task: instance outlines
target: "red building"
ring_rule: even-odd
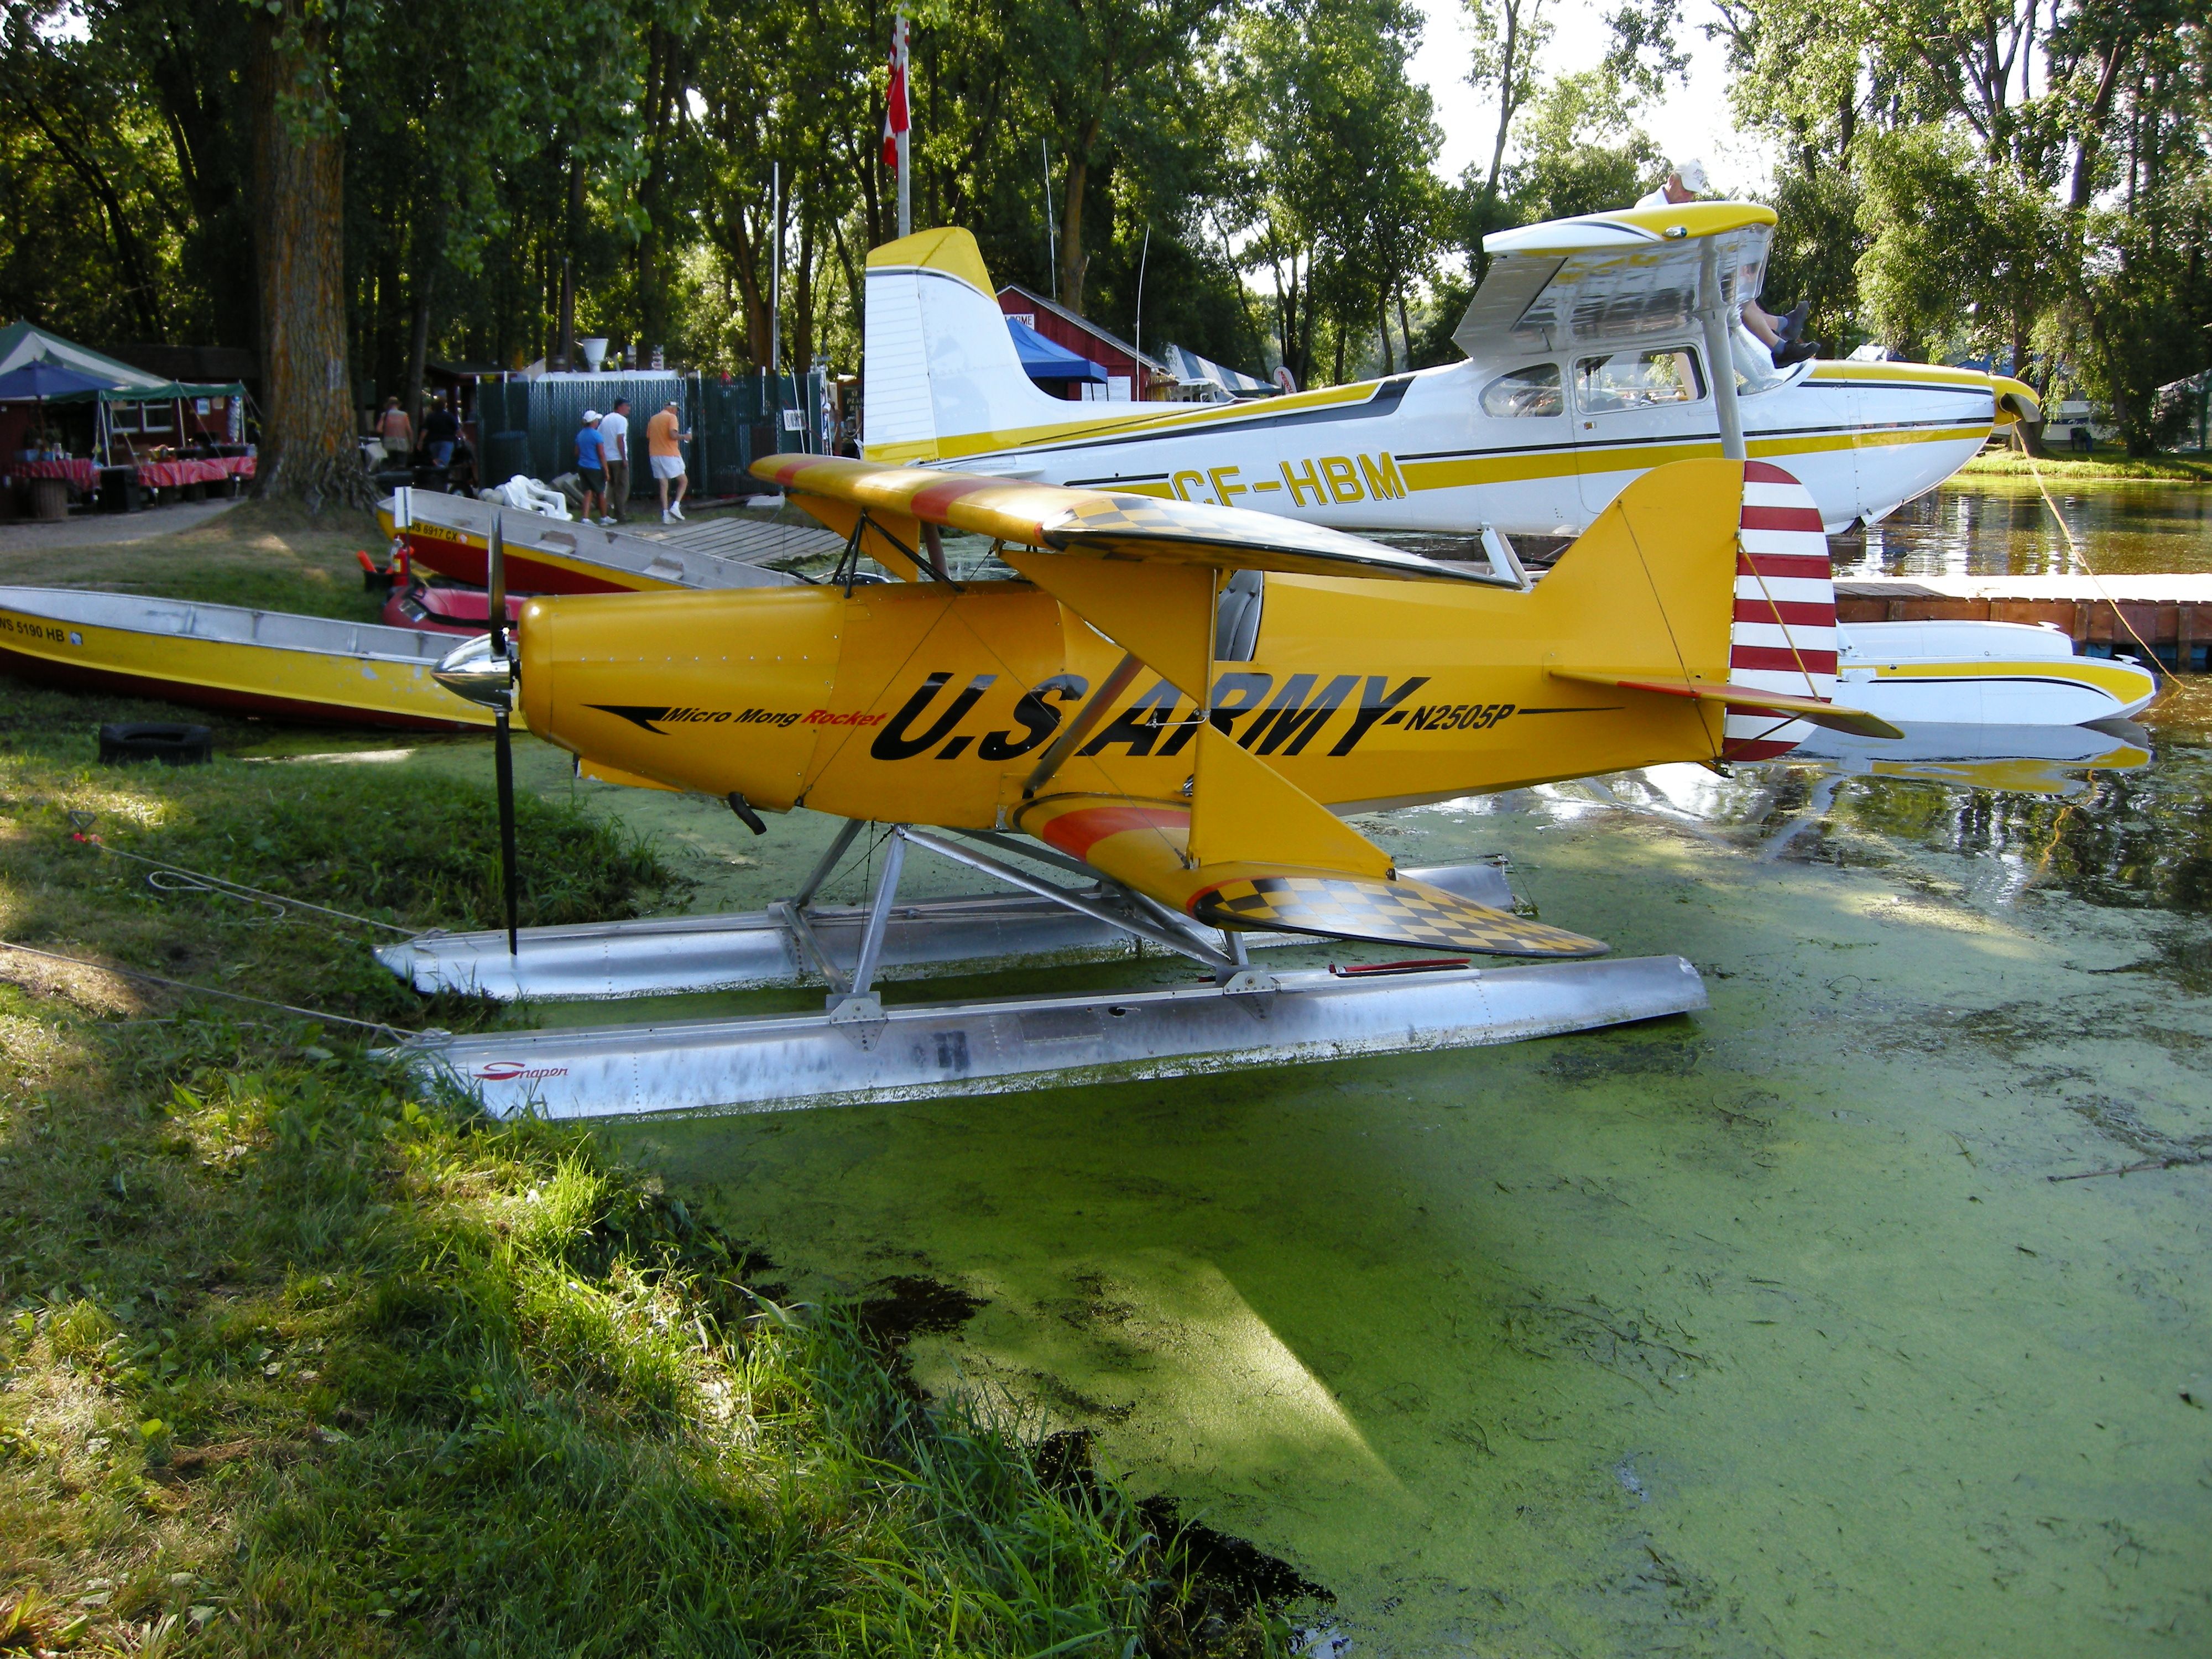
[[[1160,362],[1139,353],[1133,345],[1052,301],[1018,285],[1003,287],[996,295],[1002,312],[1025,323],[1046,338],[1102,366],[1109,377],[1107,386],[1091,395],[1120,400],[1173,397],[1177,385],[1175,376]]]

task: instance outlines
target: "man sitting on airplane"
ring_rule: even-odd
[[[1820,343],[1800,337],[1809,311],[1809,301],[1802,301],[1778,318],[1747,298],[1740,307],[1743,324],[1771,353],[1776,367],[1784,368],[1818,355]],[[1678,205],[1694,200],[1710,188],[1709,178],[1702,161],[1693,160],[1671,164],[1665,183],[1638,200],[1634,206],[1642,209]]]

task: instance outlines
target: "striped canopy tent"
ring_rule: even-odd
[[[243,383],[196,383],[175,381],[122,362],[20,319],[0,331],[0,374],[40,361],[76,371],[103,383],[95,389],[55,396],[46,401],[58,404],[95,401],[100,404],[99,436],[103,453],[111,448],[112,428],[106,406],[115,404],[178,404],[204,398],[244,398]]]

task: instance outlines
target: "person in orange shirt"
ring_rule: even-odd
[[[680,447],[692,439],[690,431],[679,431],[678,403],[672,398],[648,422],[647,432],[649,462],[658,487],[663,523],[684,520],[680,504],[689,483]],[[674,484],[674,500],[671,500],[671,483]]]

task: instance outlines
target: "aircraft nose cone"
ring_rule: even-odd
[[[473,702],[495,709],[512,709],[518,674],[516,664],[506,654],[495,655],[489,635],[472,638],[447,654],[434,671],[434,678],[450,692]]]

